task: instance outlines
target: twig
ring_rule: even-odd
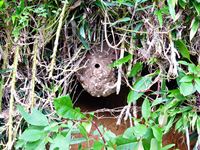
[[[123,64],[119,65],[118,70],[118,74],[116,86],[116,94],[118,95],[120,91],[121,86],[122,72],[122,65]],[[124,56],[124,52],[125,52],[123,48],[123,46],[120,52],[120,58],[121,60]]]
[[[92,123],[95,127],[99,133],[104,143],[104,145],[106,145],[106,141],[104,137],[103,136],[103,135],[100,130],[96,123],[97,122],[92,121]]]
[[[55,63],[57,50],[58,46],[58,43],[60,34],[62,27],[64,16],[66,8],[68,3],[67,0],[65,0],[65,1],[60,17],[58,27],[56,33],[56,38],[54,42],[54,44],[53,53],[51,57],[52,57],[51,63],[50,65],[50,69],[49,78],[51,78],[53,73]]]
[[[35,103],[35,83],[36,73],[37,59],[38,44],[38,41],[37,36],[34,43],[36,44],[34,44],[33,53],[33,61],[32,72],[31,87],[31,91],[30,93],[31,97],[30,106],[32,109]]]
[[[14,101],[15,86],[16,80],[17,68],[18,64],[19,50],[20,48],[18,44],[16,47],[14,59],[13,70],[12,78],[11,83],[11,94],[10,98],[9,113],[9,118],[8,123],[9,129],[8,138],[8,142],[7,144],[8,150],[11,150],[13,143],[12,144],[13,136],[12,138],[13,134],[13,117]]]

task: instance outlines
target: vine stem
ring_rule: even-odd
[[[31,86],[31,95],[30,93],[31,97],[31,101],[30,106],[32,109],[35,103],[35,85],[36,73],[37,61],[37,57],[38,45],[38,41],[37,37],[34,43],[36,44],[34,46],[33,59],[32,73]]]
[[[11,150],[12,146],[13,142],[12,144],[13,136],[13,116],[14,102],[15,86],[16,81],[17,69],[18,63],[19,51],[20,47],[18,44],[16,47],[13,66],[13,71],[11,83],[11,93],[9,107],[9,118],[8,123],[9,129],[8,133],[9,131],[8,136],[8,142],[7,144],[8,150]]]
[[[68,2],[69,1],[65,0],[64,6],[63,6],[59,21],[58,27],[56,33],[56,38],[54,42],[54,44],[53,53],[51,57],[52,57],[51,63],[50,65],[50,69],[49,78],[51,78],[53,73],[55,63],[57,50],[58,46],[59,38],[62,27],[64,16],[65,12]]]
[[[92,123],[95,127],[99,133],[104,143],[104,145],[106,145],[106,141],[104,137],[103,138],[103,134],[100,130],[96,123],[97,122],[92,121]]]

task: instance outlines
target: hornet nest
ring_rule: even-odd
[[[114,49],[109,48],[108,46],[104,44],[105,45],[101,47],[99,46],[93,46],[90,51],[88,51],[85,57],[82,62],[82,66],[84,63],[84,67],[77,72],[77,76],[83,88],[89,93],[93,96],[97,97],[101,97],[101,96],[105,97],[115,92],[115,88],[116,78],[115,70],[108,66],[116,59],[116,55]]]

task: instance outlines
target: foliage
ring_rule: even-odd
[[[94,141],[92,145],[87,145],[93,150],[105,148],[103,149],[131,149],[133,146],[135,149],[154,150],[156,149],[161,150],[166,150],[174,146],[173,144],[162,147],[162,138],[164,131],[154,120],[155,114],[153,111],[151,114],[151,108],[149,100],[145,99],[142,106],[142,114],[143,118],[139,119],[134,120],[136,126],[127,128],[125,132],[121,135],[117,136],[113,133],[102,126],[96,127],[96,130],[91,134],[98,135],[99,140],[98,141],[89,137],[89,134],[91,131],[92,126],[95,126],[94,122],[93,122],[91,117],[87,117],[77,108],[73,108],[71,99],[70,99],[69,95],[55,98],[54,105],[57,113],[62,119],[66,118],[62,122],[60,119],[56,121],[47,119],[47,117],[38,110],[34,108],[31,114],[27,113],[22,106],[18,106],[18,110],[28,124],[28,126],[19,137],[17,142],[15,146],[16,149],[24,148],[25,149],[37,149],[44,150],[47,144],[52,150],[57,148],[60,150],[65,150],[70,149],[70,145],[79,144],[84,142],[92,140]],[[80,134],[83,136],[79,138],[74,137],[75,134]],[[144,117],[146,123],[141,124],[141,123]],[[86,119],[79,122],[80,117]],[[64,111],[66,113],[60,113]]]
[[[0,149],[8,148],[14,144],[16,149],[44,149],[48,147],[52,149],[69,149],[71,145],[86,142],[91,149],[128,149],[136,146],[139,150],[148,149],[169,149],[172,145],[164,147],[161,138],[173,128],[185,134],[188,150],[191,142],[195,142],[194,150],[200,145],[200,119],[199,115],[200,105],[200,26],[200,0],[109,0],[90,0],[86,1],[78,0],[59,0],[49,1],[45,0],[37,1],[13,0],[9,1],[0,0],[0,111],[2,115],[0,121]],[[83,67],[81,61],[94,45],[100,45],[105,44],[114,49],[118,58],[107,67],[113,67],[117,72],[117,80],[116,85],[118,89],[124,80],[131,90],[127,96],[127,103],[118,118],[119,123],[122,115],[129,119],[134,126],[130,127],[121,135],[116,135],[102,126],[98,127],[92,119],[93,115],[86,115],[78,108],[74,108],[72,100],[68,94],[74,95],[76,87],[74,87],[74,76],[79,69]],[[21,121],[19,115],[15,110],[16,105],[19,113],[26,122]],[[74,137],[77,133],[82,135],[81,139]],[[91,127],[95,127],[95,133],[90,133]],[[99,136],[99,141],[89,135]],[[142,116],[138,117],[137,110]],[[93,140],[92,146],[88,141]],[[15,145],[16,135],[18,140]],[[31,110],[30,115],[27,110]]]

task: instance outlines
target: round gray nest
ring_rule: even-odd
[[[94,47],[87,53],[85,58],[83,62],[85,67],[78,72],[77,75],[80,82],[83,88],[89,93],[93,96],[97,97],[101,97],[101,96],[105,97],[115,92],[115,88],[116,78],[115,72],[113,68],[109,67],[109,63],[110,65],[115,59],[116,58],[114,50],[104,46],[102,50],[101,49],[100,47]]]

